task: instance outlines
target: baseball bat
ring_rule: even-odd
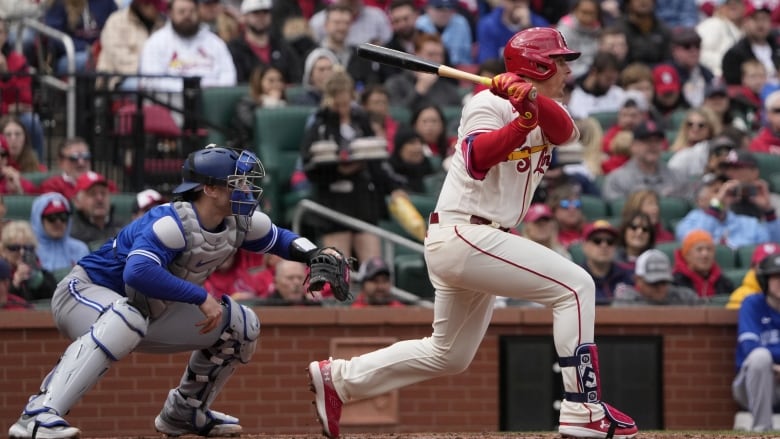
[[[363,43],[358,46],[357,51],[357,55],[363,58],[403,69],[428,73],[435,74],[439,76],[481,84],[488,87],[492,86],[492,78],[478,75],[424,59],[412,54],[368,43]],[[536,99],[536,90],[535,88],[530,91],[530,99]]]

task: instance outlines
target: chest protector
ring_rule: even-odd
[[[214,271],[228,258],[233,255],[242,244],[245,237],[245,232],[238,230],[234,216],[227,217],[224,222],[225,226],[221,231],[212,233],[203,229],[198,222],[197,216],[190,203],[174,202],[173,206],[182,223],[186,249],[169,264],[168,269],[173,275],[201,286],[210,274]]]

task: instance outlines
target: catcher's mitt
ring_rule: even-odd
[[[330,284],[334,296],[337,300],[342,301],[351,300],[352,296],[350,290],[350,269],[355,270],[356,259],[351,257],[346,259],[340,251],[332,247],[318,249],[309,262],[310,268],[308,290],[309,292],[322,290],[326,283]],[[337,256],[324,250],[334,250],[339,256]]]

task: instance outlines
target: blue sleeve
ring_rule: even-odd
[[[737,368],[741,367],[743,361],[752,350],[760,346],[760,337],[761,329],[760,322],[761,316],[756,305],[756,301],[749,296],[743,302],[740,308],[738,316],[738,330],[737,349],[736,356]]]
[[[207,293],[205,289],[194,284],[174,276],[167,269],[162,267],[156,260],[141,254],[132,254],[127,260],[123,275],[123,279],[126,284],[149,297],[165,300],[189,303],[199,305],[206,300]]]
[[[696,229],[704,229],[712,234],[717,227],[717,219],[701,210],[702,209],[697,209],[688,213],[677,225],[675,229],[675,236],[678,241],[682,241],[688,233]]]
[[[482,63],[487,60],[497,58],[499,58],[499,51],[490,24],[493,23],[486,18],[487,19],[480,20],[477,26],[477,38],[478,46],[477,63]]]
[[[291,243],[300,236],[290,230],[273,225],[266,235],[259,239],[244,242],[242,248],[250,251],[262,253],[270,253],[281,257],[285,259],[290,259],[290,253],[289,251]]]

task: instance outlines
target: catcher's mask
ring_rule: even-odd
[[[202,190],[203,185],[225,186],[231,189],[231,209],[240,227],[247,229],[250,223],[249,219],[257,208],[263,190],[259,184],[265,173],[262,164],[255,154],[246,150],[240,151],[218,146],[212,144],[203,149],[190,153],[182,166],[182,174],[183,182],[172,191],[175,193]]]

